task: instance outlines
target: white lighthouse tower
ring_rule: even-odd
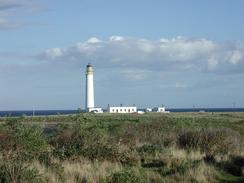
[[[86,104],[85,108],[86,106],[86,111],[89,112],[96,112],[101,113],[102,111],[102,109],[100,108],[96,108],[94,105],[94,90],[93,73],[93,68],[91,64],[89,63],[86,68]]]
[[[86,68],[86,109],[89,113],[90,111],[90,110],[94,108],[94,91],[93,74],[93,68],[91,64],[88,64]]]

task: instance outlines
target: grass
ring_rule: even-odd
[[[57,173],[54,169],[45,167],[37,161],[33,162],[32,166],[38,169],[41,174],[43,175],[42,178],[43,182],[55,183],[62,182],[76,183],[79,182],[100,182],[106,178],[108,176],[114,172],[120,171],[121,170],[121,166],[120,164],[107,161],[97,162],[93,162],[89,160],[85,159],[79,159],[81,160],[75,162],[73,161],[67,161],[59,162],[60,167],[63,167],[62,173],[61,177],[58,171]]]
[[[244,113],[173,113],[167,114],[149,113],[141,115],[135,114],[108,114],[83,114],[62,116],[26,117],[8,117],[0,118],[0,182],[11,182],[10,177],[14,177],[13,182],[48,182],[55,183],[60,182],[105,183],[135,183],[188,182],[192,183],[219,182],[243,182],[244,178]],[[19,172],[9,171],[15,169]]]

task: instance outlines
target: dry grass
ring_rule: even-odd
[[[47,168],[36,160],[33,164],[39,171],[41,175],[44,182],[53,183],[57,183],[61,182],[68,183],[75,183],[79,182],[84,183],[98,183],[104,181],[109,176],[113,173],[120,171],[124,168],[122,166],[120,163],[105,161],[92,161],[85,159],[81,159],[74,161],[68,161],[58,162],[56,159],[55,161],[63,167],[62,178],[56,171],[51,168]],[[174,183],[178,182],[187,183],[191,182],[200,183],[205,183],[216,182],[216,177],[218,177],[218,172],[214,166],[209,164],[204,163],[204,161],[200,161],[199,165],[194,167],[190,167],[183,173],[176,173],[171,175],[165,176],[160,175],[158,172],[151,169],[144,169],[144,174],[148,182],[170,182]],[[166,166],[175,166],[180,163],[184,161],[188,161],[201,160],[204,155],[198,151],[193,151],[189,152],[185,150],[170,148],[163,154],[161,154],[159,158],[166,162]],[[134,170],[140,174],[141,168],[139,167],[133,167]]]
[[[183,173],[178,173],[168,176],[164,177],[166,183],[167,182],[175,182],[190,183],[188,182],[205,183],[216,182],[216,177],[218,176],[218,172],[215,168],[214,166],[207,164],[202,161],[204,154],[199,151],[188,151],[180,149],[174,148],[169,148],[167,154],[163,155],[161,155],[161,159],[166,162],[166,166],[172,167],[182,163],[182,162],[189,161],[195,161],[199,160],[200,162],[201,163],[194,167],[190,167]]]
[[[178,164],[184,161],[189,161],[202,160],[204,156],[204,154],[199,151],[188,151],[183,149],[173,148],[168,148],[164,153],[159,155],[159,159],[163,160],[166,164],[167,166],[171,166],[173,164]]]
[[[201,158],[205,155],[199,151],[192,151],[194,150],[188,151],[183,149],[171,148],[169,150],[170,155],[175,158],[183,159],[188,160],[198,160],[203,159]]]
[[[109,161],[97,162],[93,162],[85,160],[83,162],[75,163],[64,162],[63,164],[64,168],[64,173],[65,177],[70,177],[65,181],[68,182],[75,183],[78,176],[79,177],[82,179],[86,179],[89,182],[98,182],[105,179],[106,177],[112,173],[120,170],[121,169],[121,165],[117,163],[107,162]]]
[[[176,183],[212,183],[217,182],[216,179],[217,176],[218,178],[218,172],[213,166],[205,164],[203,161],[200,165],[195,168],[191,168],[183,174],[179,173],[173,174],[175,175],[167,176],[163,177],[158,174],[155,172],[149,171],[146,176],[155,182]]]
[[[83,182],[81,181],[92,183],[101,182],[99,181],[103,180],[114,172],[116,172],[122,169],[122,166],[118,163],[106,161],[97,161],[93,162],[85,159],[82,159],[77,162],[65,161],[61,163],[63,170],[62,177],[60,178],[59,174],[58,174],[50,168],[47,168],[36,161],[32,165],[37,168],[43,177],[44,180],[49,183],[59,183],[62,179],[62,182],[72,183]]]
[[[190,182],[191,179],[191,182],[206,183],[212,183],[216,181],[216,177],[218,173],[214,167],[210,165],[208,165],[203,162],[200,165],[195,168],[191,169],[185,174],[183,176],[183,180],[186,182]]]

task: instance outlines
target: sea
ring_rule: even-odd
[[[78,112],[78,110],[36,110],[34,111],[30,110],[27,110],[23,111],[0,111],[0,117],[4,117],[9,116],[16,117],[24,115],[29,116],[33,116],[33,115],[37,116],[41,116],[58,115],[62,115],[77,114]],[[244,112],[244,108],[170,108],[165,110],[173,112]],[[141,110],[145,110],[143,109],[138,109]]]

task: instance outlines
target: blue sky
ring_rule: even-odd
[[[117,105],[121,103],[128,105],[136,104],[140,107],[155,106],[163,104],[169,107],[221,107],[232,107],[234,101],[237,107],[244,107],[244,35],[243,13],[244,1],[240,0],[229,1],[225,0],[181,0],[153,0],[149,1],[133,0],[73,0],[67,1],[59,0],[0,0],[0,110],[13,110],[40,109],[75,109],[79,107],[84,108],[85,84],[85,66],[89,61],[94,65],[95,73],[95,102],[97,106]]]

